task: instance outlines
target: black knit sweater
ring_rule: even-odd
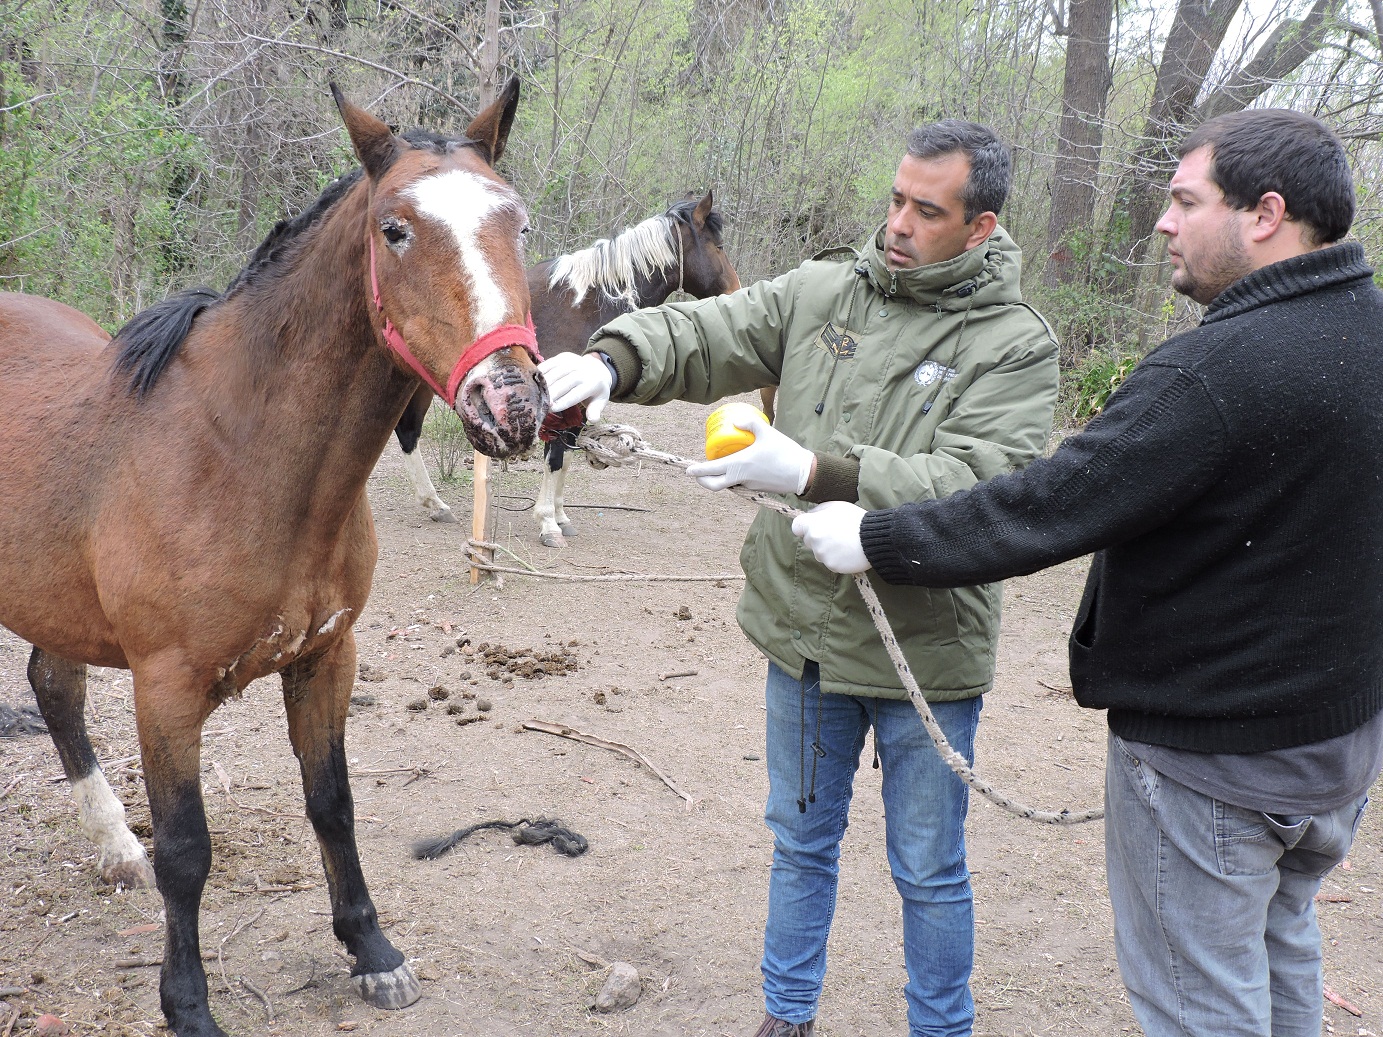
[[[1265,267],[1238,281],[1214,300],[1198,328],[1167,340],[1140,363],[1099,416],[1049,458],[951,497],[867,514],[860,535],[870,564],[888,582],[940,587],[988,583],[1097,551],[1070,640],[1070,675],[1080,705],[1108,709],[1111,729],[1127,739],[1193,750],[1248,753],[1311,743],[1353,731],[1383,707],[1383,299],[1359,244],[1348,242]]]

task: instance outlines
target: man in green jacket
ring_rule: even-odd
[[[840,499],[874,509],[943,496],[1021,467],[1040,453],[1049,434],[1058,381],[1055,340],[1043,319],[1020,300],[1020,250],[996,223],[1012,175],[1009,151],[987,127],[948,119],[913,131],[895,178],[887,221],[859,252],[841,249],[729,296],[653,308],[620,317],[597,332],[582,357],[562,353],[543,364],[555,411],[584,402],[593,421],[610,398],[649,405],[679,399],[705,403],[767,385],[778,385],[776,424],[751,420],[754,444],[724,458],[695,465],[687,471],[711,490],[735,485],[782,494],[795,506]],[[765,510],[756,517],[740,555],[747,582],[737,610],[741,628],[767,658],[767,822],[775,837],[762,971],[767,1014],[753,1037],[808,1037],[813,1031],[835,901],[839,853],[861,751],[871,726],[883,783],[888,861],[902,899],[909,1026],[913,1037],[966,1037],[972,1030],[973,905],[963,844],[967,788],[940,760],[881,643],[853,583],[818,564],[793,535],[787,517]],[[969,760],[983,694],[992,684],[1000,605],[999,584],[948,590],[884,586],[879,594],[909,663],[951,744]]]

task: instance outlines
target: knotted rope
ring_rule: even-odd
[[[996,789],[974,772],[962,755],[952,747],[930,709],[904,656],[876,593],[864,573],[854,575],[855,583],[905,688],[941,758],[958,777],[985,799],[1016,816],[1048,824],[1071,825],[1097,820],[1104,816],[1104,809],[1046,811],[1022,804]],[[632,465],[646,459],[685,469],[694,462],[650,447],[636,428],[626,425],[587,425],[576,439],[578,448],[584,449],[591,464],[597,468]],[[731,486],[731,491],[761,506],[791,518],[803,513],[772,495]]]

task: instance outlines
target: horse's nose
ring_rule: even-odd
[[[496,458],[510,457],[528,450],[536,443],[538,429],[547,412],[549,400],[546,387],[531,364],[525,368],[515,361],[495,354],[468,376],[458,393],[455,408],[462,421],[468,438],[477,450]]]

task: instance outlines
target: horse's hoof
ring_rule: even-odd
[[[578,534],[577,527],[571,522],[559,523],[560,531],[564,537],[571,538],[575,538]]]
[[[444,507],[431,513],[430,517],[433,522],[455,524],[459,521],[455,516],[454,512],[448,507]]]
[[[543,546],[555,549],[567,547],[566,541],[562,533],[544,532],[540,534],[540,542]]]
[[[377,1008],[389,1010],[402,1009],[416,1002],[421,997],[421,986],[414,972],[405,962],[391,972],[367,974],[351,977],[351,982],[362,1000]]]
[[[102,867],[101,874],[103,881],[108,884],[129,889],[153,888],[156,883],[154,871],[147,858],[141,857],[135,859],[118,862]]]

